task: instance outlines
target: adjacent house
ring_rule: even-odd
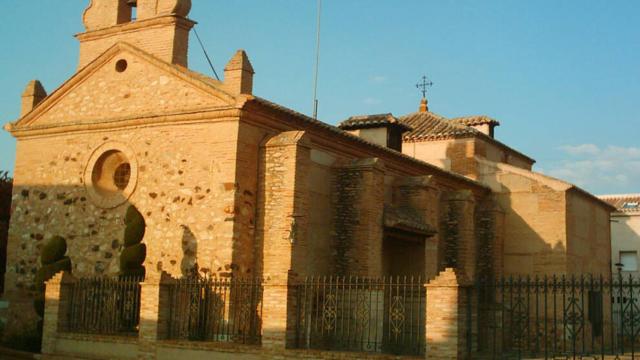
[[[611,257],[612,271],[615,273],[619,271],[626,275],[631,274],[634,276],[640,274],[639,261],[638,256],[640,252],[640,194],[615,194],[613,195],[603,195],[599,197],[606,201],[616,208],[616,211],[611,214]]]

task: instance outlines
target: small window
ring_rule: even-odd
[[[128,65],[126,60],[125,59],[121,59],[117,61],[115,66],[115,70],[120,73],[124,72],[127,68]]]
[[[91,182],[97,191],[104,196],[110,196],[120,194],[126,189],[129,184],[131,176],[131,167],[130,162],[123,152],[116,150],[109,150],[101,155],[96,162],[93,169]]]
[[[624,209],[635,209],[640,207],[640,203],[638,202],[625,202],[622,207]]]
[[[123,190],[127,187],[130,178],[131,172],[131,168],[129,163],[123,163],[118,166],[115,171],[113,177],[114,183],[118,189]]]
[[[636,271],[638,270],[638,266],[637,251],[621,251],[620,254],[620,262],[622,265],[622,271]]]

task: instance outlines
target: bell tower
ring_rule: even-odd
[[[167,62],[187,67],[187,56],[189,31],[196,23],[186,17],[191,9],[191,0],[91,0],[89,5],[83,13],[83,21],[86,31],[75,36],[80,42],[79,68],[83,67],[93,60],[117,42],[126,42],[152,54]]]

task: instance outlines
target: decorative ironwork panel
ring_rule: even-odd
[[[297,346],[301,348],[308,348],[329,350],[379,352],[406,355],[424,355],[425,341],[425,316],[426,298],[424,284],[420,278],[395,277],[388,278],[334,277],[312,277],[306,279],[303,284],[297,286],[298,319],[296,324]]]
[[[474,292],[478,307],[477,322],[468,325],[477,327],[477,339],[467,339],[476,345],[471,349],[474,357],[483,358],[521,359],[526,358],[634,358],[640,346],[640,282],[632,277],[619,275],[608,278],[585,275],[506,278],[500,279],[484,279],[477,282]]]
[[[197,341],[217,341],[250,344],[259,344],[261,340],[262,295],[263,291],[262,281],[258,279],[246,279],[201,277],[197,276],[178,279],[173,283],[162,285],[167,287],[169,298],[168,338],[173,339]]]
[[[83,278],[69,285],[68,313],[67,326],[62,331],[91,334],[136,336],[139,328],[140,294],[140,282],[144,279],[137,277],[117,277],[113,278],[97,277],[95,278]]]

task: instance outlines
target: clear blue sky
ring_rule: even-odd
[[[435,83],[428,96],[431,110],[445,116],[485,114],[502,121],[497,133],[498,139],[538,160],[536,170],[566,179],[597,193],[640,192],[640,1],[510,1],[448,1],[438,0],[392,1],[324,0],[319,91],[320,119],[333,124],[353,114],[390,112],[400,115],[415,111],[421,98],[414,84],[425,73]],[[193,0],[191,18],[199,22],[197,28],[219,72],[238,47],[246,49],[256,71],[254,93],[307,114],[311,113],[316,7],[316,0]],[[4,7],[0,20],[3,50],[0,54],[0,123],[18,118],[21,92],[29,80],[38,78],[50,92],[75,72],[79,45],[72,35],[82,31],[81,14],[88,0],[12,1]],[[3,130],[0,139],[0,169],[14,169],[15,141]],[[210,73],[202,52],[192,36],[189,66],[196,71]]]

